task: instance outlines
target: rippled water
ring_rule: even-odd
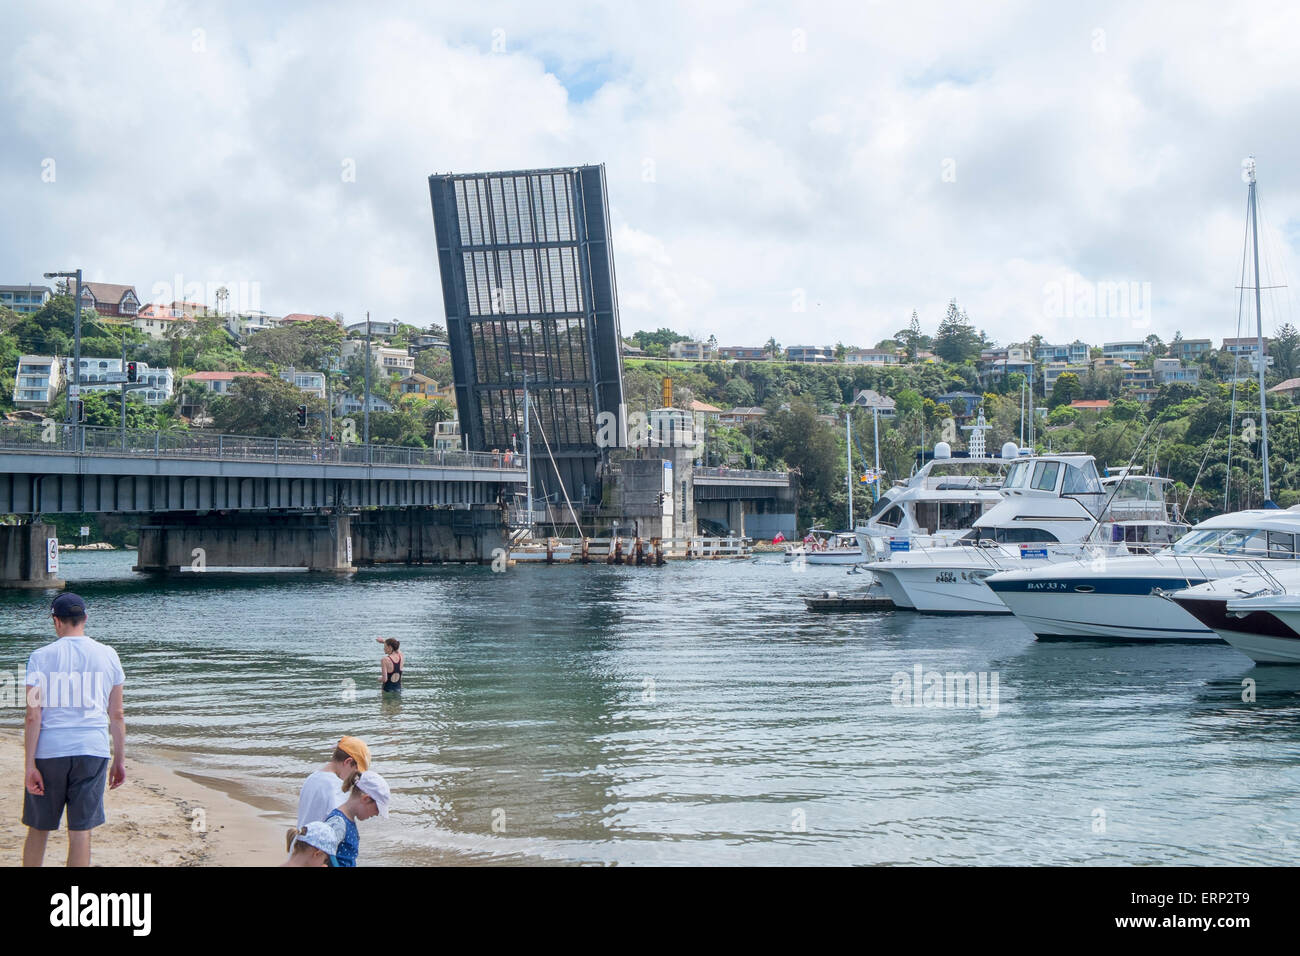
[[[292,574],[189,575],[163,584],[131,575],[132,553],[61,555],[64,576],[92,607],[92,634],[117,646],[128,674],[128,722],[131,744],[182,755],[191,770],[291,804],[302,780],[343,732],[365,737],[395,792],[393,822],[362,825],[363,862],[836,863],[1291,863],[1300,834],[1300,668],[1259,668],[1227,646],[1039,643],[1013,618],[809,614],[798,596],[857,585],[841,568],[811,568],[799,575],[773,557],[751,562],[674,563],[662,569],[605,567],[439,568],[366,571],[347,581]],[[998,677],[998,710],[896,706],[893,675],[926,672],[984,672]],[[48,595],[0,591],[0,665],[12,672],[47,636]],[[377,679],[380,635],[398,637],[408,657],[401,703],[381,699]],[[1245,678],[1257,681],[1257,702],[1242,702]],[[0,722],[19,727],[22,713],[11,709]]]

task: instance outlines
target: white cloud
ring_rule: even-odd
[[[0,15],[12,52],[0,69],[0,114],[9,139],[0,160],[0,196],[13,227],[0,236],[5,282],[38,281],[41,271],[81,264],[91,276],[149,287],[180,272],[189,280],[257,281],[266,310],[364,313],[422,323],[442,319],[426,178],[431,173],[606,162],[624,331],[670,325],[741,345],[777,340],[870,345],[901,327],[915,307],[931,330],[954,295],[979,326],[1004,343],[1031,333],[1094,340],[1126,337],[1124,319],[1071,325],[1043,313],[1043,285],[1062,279],[1150,283],[1153,332],[1217,336],[1234,332],[1245,192],[1236,172],[1241,156],[1257,150],[1274,269],[1295,275],[1300,198],[1293,113],[1300,14],[1283,3],[1254,5],[1246,16],[1208,4],[1100,4],[1080,10],[1030,4],[987,10],[960,4],[844,4],[780,10],[729,4],[642,9],[576,4],[557,20],[553,8],[501,3],[431,12],[416,3],[364,12],[346,3],[257,10],[152,2],[118,8],[16,4]],[[605,83],[571,96],[562,78]],[[56,159],[57,182],[41,182],[41,161]],[[806,290],[807,312],[791,311],[793,289]]]

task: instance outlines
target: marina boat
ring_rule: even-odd
[[[1262,577],[1300,566],[1300,514],[1294,509],[1283,511],[1270,503],[1268,416],[1263,362],[1258,364],[1261,432],[1261,473],[1265,508],[1221,515],[1200,523],[1171,548],[1142,556],[1109,558],[1042,569],[1026,569],[995,575],[986,584],[1038,637],[1164,641],[1175,640],[1218,641],[1251,616],[1236,619],[1217,596],[1235,593],[1237,584],[1217,584],[1256,568]],[[1279,616],[1251,618],[1259,627],[1272,627],[1273,633],[1260,631],[1249,646],[1262,654],[1276,652],[1275,641],[1289,639],[1282,631]],[[1115,496],[1117,515],[1132,515],[1139,486],[1154,479],[1135,481],[1129,494],[1130,477],[1122,476],[1123,485]],[[1258,249],[1255,168],[1253,158],[1244,163],[1249,185],[1249,225]],[[1263,354],[1260,271],[1256,254],[1253,285],[1259,354]],[[1199,595],[1170,603],[1160,596],[1172,591]],[[1128,551],[1138,550],[1127,540],[1128,528],[1123,529]]]
[[[572,557],[574,549],[573,545],[567,545],[554,538],[549,538],[544,541],[537,541],[526,539],[519,543],[512,543],[509,549],[509,558],[514,561],[531,562],[562,562],[569,561]]]
[[[893,550],[902,551],[917,547],[932,548],[952,544],[969,532],[976,520],[1002,500],[1000,491],[1006,468],[1019,455],[1016,446],[1010,442],[1003,448],[1003,457],[952,457],[949,444],[940,441],[935,447],[934,456],[904,482],[900,482],[883,494],[865,523],[855,529],[860,550],[871,559],[886,560]]]
[[[1167,595],[1171,602],[1217,636],[1259,664],[1300,664],[1300,568],[1272,569],[1261,562],[1243,574],[1204,583]]]
[[[1131,641],[1218,641],[1221,636],[1194,615],[1163,598],[1165,594],[1240,575],[1261,563],[1278,571],[1299,566],[1300,518],[1299,510],[1257,509],[1216,516],[1196,525],[1170,548],[1144,555],[1109,555],[1032,569],[1013,569],[990,577],[985,584],[1039,638],[1116,639]]]
[[[999,572],[1114,554],[1130,554],[1129,543],[1144,549],[1174,536],[1177,524],[1168,520],[1162,497],[1158,519],[1150,510],[1137,519],[1130,509],[1112,515],[1107,506],[1128,476],[1123,476],[1106,491],[1098,474],[1092,455],[1056,454],[1020,458],[1010,465],[1000,491],[1002,500],[976,520],[972,528],[952,545],[934,548],[922,547],[891,554],[887,560],[867,564],[897,606],[933,613],[1011,614],[1010,610],[987,585],[987,578]]]
[[[860,563],[864,560],[862,551],[854,534],[849,532],[840,532],[832,533],[814,528],[799,544],[787,545],[783,555],[784,562],[792,562],[802,560],[811,565],[852,565]]]

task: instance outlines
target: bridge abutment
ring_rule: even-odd
[[[57,543],[56,533],[53,525],[37,522],[11,525],[0,525],[0,588],[64,588],[65,582],[57,576],[58,572],[49,570],[50,541]]]
[[[467,508],[410,508],[366,511],[353,517],[352,528],[354,543],[353,561],[357,564],[378,564],[479,563],[492,561],[493,550],[507,546],[500,508],[494,507],[471,507]]]
[[[140,527],[136,571],[159,573],[178,572],[185,567],[196,571],[221,568],[292,567],[321,572],[347,573],[356,569],[352,566],[351,518],[347,515],[267,515],[210,513],[196,516],[156,516]]]

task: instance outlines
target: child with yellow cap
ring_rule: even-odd
[[[309,776],[301,789],[297,818],[297,827],[288,831],[286,842],[290,843],[301,828],[312,822],[322,821],[346,799],[342,783],[354,774],[367,771],[371,762],[370,752],[366,744],[357,737],[345,736],[339,740],[329,761],[319,770]]]

